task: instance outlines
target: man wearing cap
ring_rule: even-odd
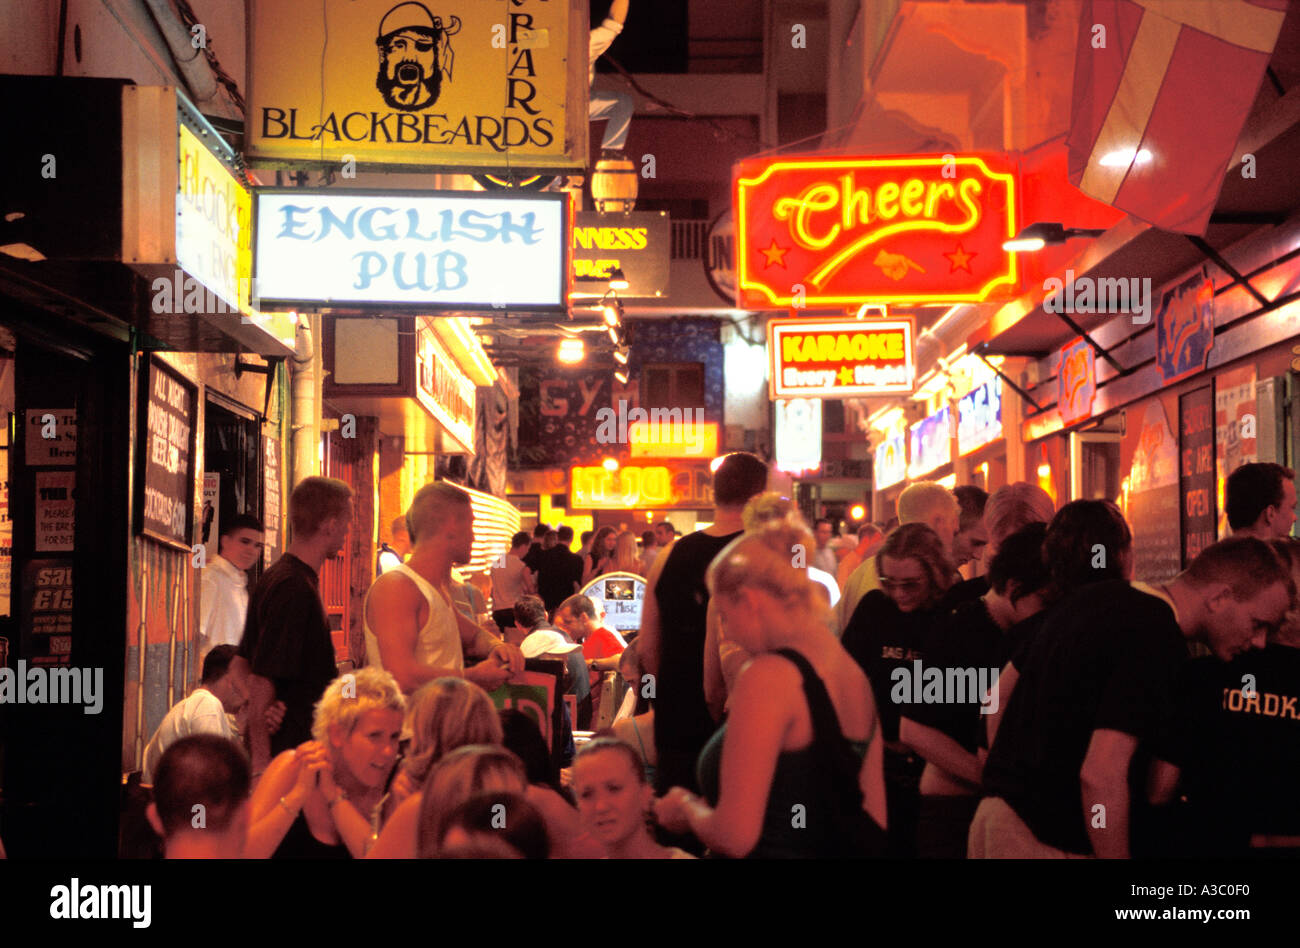
[[[574,695],[578,703],[577,729],[585,730],[590,721],[592,706],[587,666],[581,651],[582,646],[574,642],[561,631],[548,623],[544,604],[538,596],[523,596],[514,606],[516,628],[525,635],[519,647],[525,658],[551,658],[563,660],[572,681],[565,692]]]

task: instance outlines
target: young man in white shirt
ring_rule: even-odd
[[[243,635],[249,600],[248,572],[261,557],[263,550],[263,526],[257,519],[248,515],[239,515],[223,523],[219,541],[219,554],[213,557],[202,570],[199,651],[198,660],[202,663],[210,650],[219,645],[238,645]]]
[[[589,121],[606,120],[606,128],[602,140],[601,158],[606,159],[621,158],[635,108],[635,100],[627,93],[603,85],[594,87],[595,64],[622,31],[629,10],[629,0],[613,0],[607,17],[589,33],[589,85],[593,85],[589,101]]]
[[[167,748],[180,739],[199,734],[211,734],[237,742],[238,737],[227,716],[238,712],[247,699],[241,678],[231,671],[231,663],[238,653],[237,647],[232,645],[218,645],[209,652],[204,661],[201,683],[189,696],[171,708],[148,743],[144,753],[142,781],[151,785],[160,760]]]

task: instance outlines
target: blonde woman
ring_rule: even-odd
[[[431,767],[451,750],[470,744],[502,744],[502,729],[498,713],[490,698],[482,688],[464,679],[445,677],[426,683],[411,697],[406,729],[412,734],[410,748],[390,786],[384,814],[385,820],[406,799],[420,790]]]
[[[715,853],[731,857],[794,858],[878,855],[882,850],[885,815],[881,736],[870,688],[864,674],[828,629],[826,600],[792,559],[814,547],[809,531],[780,520],[734,539],[711,564],[706,577],[713,602],[717,602],[729,638],[754,657],[741,670],[730,700],[730,715],[699,756],[699,775],[707,800],[679,787],[672,788],[654,807],[658,820],[669,832],[692,832]]]
[[[364,856],[372,835],[371,818],[384,796],[384,789],[396,761],[405,703],[394,676],[378,669],[367,668],[341,676],[330,683],[315,708],[311,741],[278,755],[270,764],[251,798],[249,839],[245,854],[250,858],[359,858]]]
[[[629,531],[618,535],[615,544],[613,559],[606,572],[627,572],[640,575],[641,567],[641,559],[637,551],[635,535]]]
[[[710,711],[716,720],[721,721],[725,709],[727,697],[734,686],[737,676],[750,655],[726,636],[717,607],[711,601],[707,611],[704,668],[704,690]],[[807,530],[807,525],[794,502],[776,492],[768,491],[753,497],[742,510],[742,523],[746,532],[756,531],[768,524],[785,523],[797,528]],[[808,553],[804,550],[803,557],[798,562],[806,563]],[[816,578],[809,569],[810,578]]]

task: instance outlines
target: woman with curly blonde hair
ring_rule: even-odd
[[[249,839],[245,854],[251,858],[358,858],[364,855],[371,837],[371,818],[383,799],[385,787],[396,761],[405,702],[394,676],[379,669],[367,668],[338,677],[326,689],[315,709],[312,740],[279,755],[269,765],[251,798]]]

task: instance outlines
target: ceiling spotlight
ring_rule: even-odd
[[[629,283],[624,274],[621,268],[616,267],[611,271],[609,281],[609,287],[614,290],[627,290],[629,287]]]
[[[602,308],[604,320],[607,326],[613,327],[618,325],[619,321],[619,315],[617,310],[614,306],[608,305]]]
[[[583,341],[578,338],[567,338],[561,341],[557,351],[557,358],[561,363],[574,364],[582,362],[585,357],[585,347]]]
[[[629,355],[628,350],[624,347],[614,349],[613,356],[615,360],[621,365],[625,365],[628,363]]]
[[[618,331],[616,326],[610,325],[607,330],[611,341],[616,347],[619,343],[619,338]]]
[[[1105,229],[1066,228],[1058,222],[1039,222],[1026,227],[1014,238],[1003,243],[1003,249],[1008,252],[1031,252],[1040,250],[1046,245],[1060,245],[1070,239],[1084,237],[1094,238],[1103,234]]]
[[[629,380],[629,376],[626,369],[620,369],[614,372],[614,378],[622,385],[626,386]]]

